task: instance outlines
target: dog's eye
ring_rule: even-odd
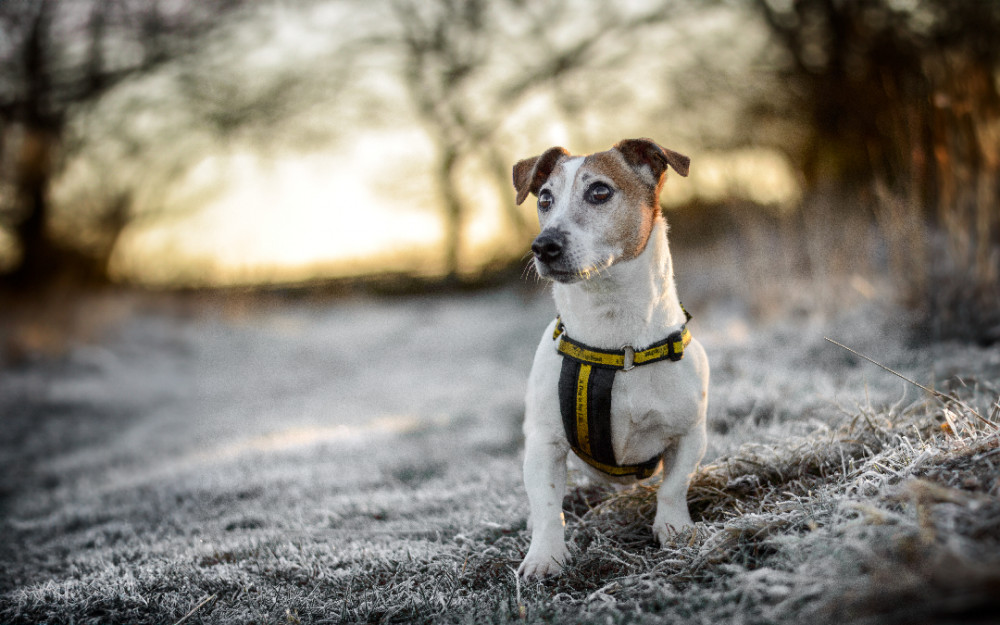
[[[538,196],[538,209],[543,211],[549,209],[553,202],[553,197],[551,193],[546,190],[542,190]]]
[[[602,204],[608,201],[613,196],[614,192],[608,185],[600,182],[597,182],[590,186],[585,193],[585,199],[588,203],[595,204]]]

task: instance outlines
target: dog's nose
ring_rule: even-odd
[[[551,262],[559,258],[562,253],[564,243],[564,239],[561,233],[555,232],[542,232],[533,242],[531,248],[536,258],[544,262]]]

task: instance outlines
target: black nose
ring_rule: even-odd
[[[564,236],[559,232],[543,232],[533,242],[531,248],[536,258],[544,262],[553,262],[561,256],[564,244]]]

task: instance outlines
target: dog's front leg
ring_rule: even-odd
[[[704,418],[677,441],[670,466],[663,466],[663,479],[657,494],[657,509],[653,525],[653,530],[660,544],[665,546],[672,535],[693,525],[687,505],[687,493],[691,478],[705,452],[706,446],[706,432]]]
[[[567,479],[566,458],[567,450],[559,442],[532,440],[538,438],[529,436],[526,445],[524,465],[524,481],[529,501],[530,511],[531,543],[527,554],[517,572],[526,579],[533,577],[540,578],[560,573],[569,556],[565,543],[562,504]]]

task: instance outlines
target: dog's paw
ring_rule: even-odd
[[[555,548],[541,548],[536,545],[532,544],[524,560],[518,568],[518,574],[525,580],[546,578],[561,573],[570,555],[565,544],[560,544]]]
[[[653,524],[653,531],[661,547],[664,547],[676,539],[678,535],[692,530],[694,526],[689,514],[685,511],[685,513],[674,515],[670,518],[663,514],[663,518],[658,514]]]

